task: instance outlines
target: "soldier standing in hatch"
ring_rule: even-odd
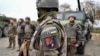
[[[24,38],[30,40],[30,42],[31,44],[31,39],[35,30],[35,26],[32,24],[31,23],[31,19],[28,17],[26,17],[25,20],[25,26],[24,30],[25,34]],[[29,44],[28,49],[30,45],[30,44]]]
[[[16,32],[16,28],[17,26],[13,18],[12,20],[11,18],[8,31],[9,43],[8,49],[9,48],[11,48],[13,44],[13,50],[15,47],[15,42]]]
[[[76,34],[80,32],[80,30],[77,23],[75,21],[76,17],[74,15],[70,15],[68,19],[69,21],[69,23],[65,24],[65,26],[67,34],[67,56],[74,56],[76,52],[77,47],[79,46],[78,42],[79,40],[76,36],[78,35]]]
[[[24,35],[24,23],[23,25],[24,21],[21,17],[18,21],[17,29],[18,41],[18,43],[19,47],[18,52],[20,48],[23,41]]]

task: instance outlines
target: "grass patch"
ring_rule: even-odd
[[[96,28],[98,29],[94,29],[93,28],[92,33],[100,33],[100,28]]]

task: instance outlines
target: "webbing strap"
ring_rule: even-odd
[[[47,19],[43,17],[47,17],[51,15],[56,13],[56,11],[50,11],[52,12],[48,12],[42,15],[39,19],[39,20],[42,19]]]

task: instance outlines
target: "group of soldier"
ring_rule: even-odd
[[[31,40],[29,41],[32,42],[31,41],[34,37],[33,46],[33,48],[36,50],[38,50],[40,54],[38,55],[41,56],[74,56],[77,50],[76,50],[80,43],[80,38],[77,37],[77,35],[81,33],[81,30],[78,24],[76,23],[75,22],[76,17],[73,15],[71,15],[68,17],[69,23],[65,24],[65,26],[62,26],[58,20],[57,19],[56,15],[58,11],[58,0],[37,0],[37,4],[38,16],[39,17],[38,21],[39,25],[36,27],[30,23],[31,21],[29,17],[26,17],[25,20],[25,22],[22,18],[17,21],[19,22],[16,22],[16,21],[12,19],[13,20],[10,20],[8,36],[9,38],[9,44],[8,48],[14,47],[13,48],[14,50],[15,46],[15,38],[17,33],[18,37],[18,43],[19,47],[18,51],[19,50],[22,44],[24,39]],[[30,44],[32,43],[30,43],[29,42],[27,49],[28,48],[29,49]],[[49,37],[49,36],[52,38],[51,40]],[[49,42],[49,46],[48,44]],[[46,26],[47,25],[49,26]],[[51,35],[48,35],[49,34]],[[54,37],[56,38],[53,38]]]
[[[9,44],[8,48],[12,48],[15,49],[15,48],[16,40],[15,42],[16,38],[16,34],[18,37],[18,44],[20,49],[21,45],[22,44],[24,39],[28,39],[31,40],[32,34],[33,34],[35,30],[35,26],[31,24],[31,22],[29,21],[31,21],[29,17],[26,17],[24,22],[24,19],[20,18],[17,23],[15,20],[16,19],[11,19],[9,25],[8,34],[9,40]],[[18,48],[18,50],[19,50],[19,49]]]
[[[11,19],[10,21],[8,34],[9,40],[9,44],[8,48],[12,48],[15,49],[15,41],[16,43],[15,39],[16,41],[16,35],[18,35],[18,45],[19,47],[18,52],[22,44],[24,39],[27,39],[31,41],[31,39],[35,30],[36,27],[30,23],[30,19],[31,18],[27,17],[25,18],[25,22],[21,17],[18,21],[17,23],[14,19]],[[67,46],[67,55],[69,56],[73,56],[73,55],[75,52],[76,48],[74,48],[80,46],[78,45],[79,43],[79,39],[77,38],[76,40],[76,36],[79,32],[80,34],[80,30],[78,26],[75,22],[76,17],[74,15],[70,15],[68,19],[69,19],[69,23],[65,25],[65,29],[66,27],[65,31],[67,32],[67,44],[66,42]],[[30,47],[30,44],[29,45]]]

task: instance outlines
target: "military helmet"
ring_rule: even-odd
[[[71,16],[72,17],[76,20],[76,16],[74,14],[70,14],[68,18],[68,20]]]
[[[58,9],[58,0],[37,0],[37,8],[54,8]]]

